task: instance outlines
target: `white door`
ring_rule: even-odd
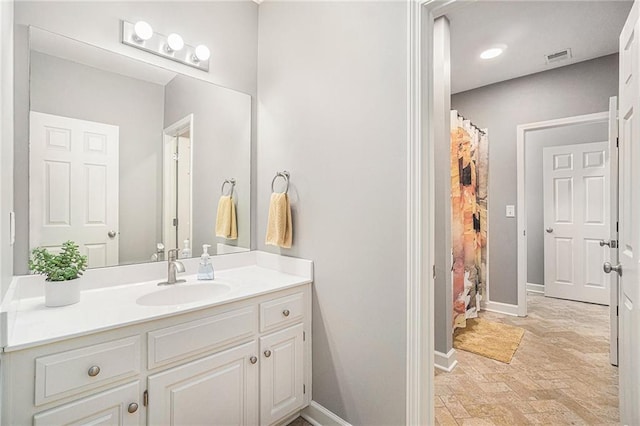
[[[610,204],[608,141],[543,148],[543,172],[545,237],[544,242],[545,296],[609,305],[610,292],[609,279],[600,266],[606,258],[606,252],[600,245],[600,241],[609,238]]]
[[[620,406],[621,424],[640,425],[640,277],[638,272],[640,259],[640,191],[638,187],[640,180],[640,89],[638,77],[640,70],[640,45],[638,41],[640,34],[640,2],[635,1],[620,36],[619,97],[619,242],[618,256],[621,266],[619,310],[619,350]]]
[[[149,376],[148,381],[149,402],[147,425],[223,425],[227,426],[254,425],[258,424],[258,389],[259,367],[256,341],[249,343]]]
[[[618,234],[618,159],[618,101],[617,97],[611,97],[609,104],[609,138],[610,168],[610,192],[611,196],[610,205],[610,213],[609,240],[603,241],[603,248],[605,252],[605,257],[615,264],[618,262],[617,250]],[[618,289],[619,284],[618,275],[610,275],[610,364],[618,366]]]
[[[30,177],[29,181],[30,215],[30,248],[46,247],[55,252],[66,240],[72,240],[78,244],[82,253],[88,255],[88,267],[118,265],[118,166],[119,128],[116,126],[35,112],[30,114]]]
[[[304,400],[305,387],[304,383],[303,324],[298,325],[273,333],[260,339],[261,360],[260,381],[260,425],[268,425],[302,407]]]

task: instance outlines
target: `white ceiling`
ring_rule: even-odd
[[[517,0],[505,1],[479,0],[462,2],[446,14],[451,24],[451,70],[452,92],[456,93],[498,82],[618,52],[618,37],[633,1],[533,1]],[[481,52],[495,44],[507,44],[507,48],[501,56],[490,60],[482,60],[479,56]],[[566,49],[571,48],[573,58],[547,65],[544,55]]]

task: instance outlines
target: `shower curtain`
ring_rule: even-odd
[[[459,115],[456,111],[451,111],[451,201],[453,305],[453,329],[466,326],[466,318],[477,318],[481,300],[485,297],[487,270],[487,213],[488,155],[488,145],[487,130],[481,131]]]

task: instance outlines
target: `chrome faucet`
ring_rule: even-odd
[[[185,272],[185,268],[182,262],[177,260],[179,249],[168,249],[168,276],[167,281],[161,282],[157,285],[171,285],[179,283],[185,282],[187,281],[183,279],[177,280],[176,275],[179,272]]]

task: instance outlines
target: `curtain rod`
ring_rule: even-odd
[[[476,129],[479,132],[484,135],[486,135],[486,133],[472,122],[469,120],[468,120],[458,112],[457,113],[458,118],[462,118],[464,120],[469,121],[470,125]]]

